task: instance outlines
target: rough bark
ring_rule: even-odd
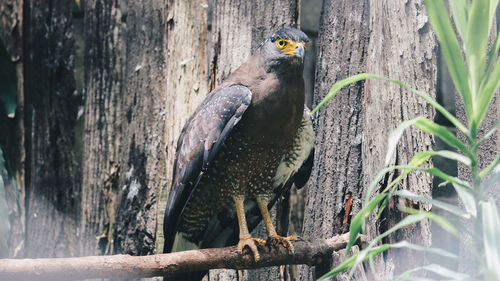
[[[368,81],[363,84],[353,85],[339,93],[333,102],[319,112],[317,119],[318,126],[315,165],[309,192],[304,224],[304,235],[308,237],[324,235],[346,231],[352,217],[359,209],[369,182],[383,166],[389,133],[401,122],[422,115],[432,118],[433,112],[432,108],[397,86],[375,81]],[[413,87],[433,94],[436,77],[435,41],[426,18],[422,1],[366,1],[363,6],[356,2],[345,2],[324,1],[319,40],[314,103],[318,103],[336,80],[361,72],[367,72],[401,80]],[[404,135],[399,144],[396,156],[392,158],[391,164],[407,164],[415,151],[430,150],[434,141],[427,135],[413,130]],[[376,271],[390,280],[395,267],[397,271],[417,264],[416,258],[408,253],[394,251],[378,259]],[[397,210],[397,205],[409,203],[392,201],[380,224],[374,217],[369,221],[367,231],[371,239],[397,222],[404,216]],[[429,224],[422,224],[401,230],[384,242],[406,239],[426,245],[430,243]],[[431,194],[432,180],[428,175],[414,174],[402,183],[401,187],[423,194]],[[313,270],[305,268],[301,271],[301,280],[310,280],[330,269],[331,264],[327,263]],[[397,174],[388,174],[382,185],[387,184]],[[367,278],[360,274],[359,279]],[[337,280],[346,279],[339,276]]]
[[[305,209],[303,235],[305,239],[323,238],[348,231],[351,215],[356,213],[360,208],[362,197],[362,175],[361,146],[363,113],[362,109],[363,97],[363,83],[358,83],[339,92],[336,98],[316,114],[316,151],[313,170],[309,186],[307,203]],[[368,22],[369,10],[368,1],[338,1],[324,0],[321,19],[319,38],[317,44],[317,60],[314,99],[315,105],[321,101],[335,82],[351,75],[365,72],[367,51],[369,35]],[[299,275],[299,280],[311,280],[318,278],[329,270],[333,261],[339,262],[338,256],[325,261],[321,266],[314,268],[302,266]]]
[[[214,0],[212,2],[210,24],[212,37],[209,52],[210,71],[209,75],[209,88],[213,89],[221,82],[234,70],[249,57],[252,52],[263,40],[281,27],[296,27],[298,19],[299,9],[298,1],[294,0],[278,1],[270,1]],[[279,267],[268,268],[237,273],[233,271],[211,271],[208,277],[210,281],[232,280],[238,276],[242,280],[278,280],[281,276]],[[265,237],[266,233],[261,223],[251,235],[259,237]]]
[[[92,256],[76,258],[41,259],[5,259],[0,265],[0,279],[5,280],[70,280],[98,278],[128,279],[161,276],[174,276],[180,273],[206,270],[212,268],[227,268],[242,269],[259,268],[273,265],[288,264],[302,264],[315,265],[334,252],[345,248],[349,239],[349,233],[343,235],[335,236],[329,239],[318,240],[313,243],[299,241],[294,243],[296,251],[294,256],[289,255],[288,250],[282,247],[269,251],[261,250],[261,260],[257,263],[253,260],[253,255],[248,252],[243,255],[238,254],[235,246],[222,248],[195,250],[166,254],[134,257],[129,255],[99,256]],[[361,236],[359,241],[364,240]]]
[[[113,253],[113,234],[115,217],[116,197],[118,186],[120,164],[119,160],[121,117],[121,99],[123,87],[122,75],[123,53],[123,46],[120,29],[122,16],[118,1],[93,0],[85,1],[84,24],[85,28],[84,77],[85,101],[82,168],[83,168],[82,182],[81,235],[81,255],[108,254]]]
[[[411,86],[434,96],[436,80],[436,42],[425,12],[422,0],[411,0],[404,3],[396,1],[370,1],[370,43],[368,51],[367,71],[402,81]],[[362,143],[363,175],[365,187],[383,166],[389,133],[401,122],[422,115],[432,120],[433,108],[417,97],[398,86],[368,80],[365,84],[364,106],[366,117],[363,124],[364,138]],[[412,128],[404,133],[399,143],[395,154],[390,161],[390,165],[407,164],[416,151],[432,150],[433,137]],[[422,257],[405,250],[390,252],[378,261],[379,274],[391,280],[394,273],[422,264]],[[372,237],[386,230],[403,218],[404,214],[398,211],[398,205],[429,210],[429,206],[423,206],[399,199],[393,199],[383,213],[384,220],[375,221],[375,217],[368,225],[368,235]],[[429,222],[423,222],[416,225],[400,230],[383,242],[391,242],[405,240],[426,246],[430,246],[431,236]],[[426,173],[412,173],[400,184],[400,188],[409,190],[419,194],[430,196],[432,188],[432,178]],[[398,173],[387,174],[382,186],[388,184]]]
[[[116,252],[138,255],[154,254],[156,234],[156,204],[159,197],[158,188],[164,185],[165,163],[165,145],[162,136],[165,126],[164,118],[162,114],[165,109],[165,82],[166,78],[164,74],[165,60],[163,51],[165,22],[164,20],[165,6],[158,1],[129,1],[126,8],[126,27],[124,31],[125,55],[124,75],[123,79],[124,87],[122,99],[122,112],[120,116],[122,125],[120,145],[119,162],[121,169],[117,199],[115,227],[114,246]]]
[[[73,158],[73,128],[77,111],[77,97],[74,93],[75,85],[73,75],[74,59],[72,19],[72,2],[55,0],[47,2],[31,1],[24,5],[23,33],[24,37],[23,53],[24,73],[24,96],[26,151],[26,175],[25,179],[26,193],[26,230],[25,257],[37,257],[72,256],[77,254],[77,244],[74,240],[77,236],[80,203],[79,199],[80,193],[79,169]]]

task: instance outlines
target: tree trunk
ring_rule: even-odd
[[[436,42],[425,12],[423,1],[410,1],[395,8],[387,2],[370,1],[372,34],[369,50],[368,71],[403,81],[412,87],[428,93],[434,97],[437,74],[436,61]],[[365,139],[363,143],[364,162],[371,165],[364,165],[365,187],[382,167],[385,156],[389,133],[404,120],[409,120],[421,115],[425,116],[432,120],[434,109],[415,95],[398,86],[368,81],[365,85],[365,106],[367,117],[364,125]],[[407,164],[416,152],[433,149],[433,137],[413,128],[404,134],[389,165]],[[388,253],[384,258],[380,257],[379,267],[389,279],[395,274],[400,273],[406,269],[424,264],[421,256],[406,250],[396,250]],[[399,199],[393,199],[389,206],[384,212],[385,222],[373,222],[368,224],[369,234],[374,235],[384,232],[406,216],[398,211],[398,205],[429,210],[430,206],[424,206]],[[426,220],[421,223],[401,230],[383,241],[389,243],[404,240],[425,246],[430,246],[431,241],[430,224]],[[432,189],[432,177],[427,173],[413,172],[400,185],[401,189],[409,190],[419,194],[430,196]],[[387,177],[382,187],[391,182],[399,173],[393,173]],[[399,50],[396,52],[390,52],[386,50]],[[380,128],[388,128],[382,132]]]
[[[361,207],[362,193],[362,170],[361,149],[363,114],[362,110],[363,94],[363,83],[357,83],[341,91],[336,98],[316,115],[316,152],[313,170],[308,191],[308,198],[305,209],[303,235],[306,240],[329,237],[339,233],[344,233],[348,231],[351,214],[355,214]],[[324,0],[320,24],[319,38],[317,42],[317,53],[316,78],[314,97],[314,104],[318,104],[324,97],[335,82],[349,76],[366,71],[366,59],[369,36],[368,21],[369,12],[368,1],[342,1]],[[332,260],[324,262],[324,266],[311,267],[301,266],[299,280],[312,280],[318,278],[329,270],[332,265]]]
[[[422,115],[432,118],[432,108],[397,86],[375,81],[368,81],[363,84],[354,85],[340,92],[333,102],[319,112],[317,123],[317,153],[305,212],[304,233],[306,237],[326,236],[347,231],[351,218],[359,209],[366,193],[365,188],[383,166],[389,133],[402,121]],[[318,104],[336,80],[364,71],[400,80],[420,90],[433,94],[436,77],[435,41],[426,18],[422,1],[408,1],[404,4],[391,1],[370,1],[360,6],[359,2],[347,3],[335,3],[325,0],[320,30],[314,103]],[[430,136],[413,130],[401,139],[396,155],[392,157],[391,165],[408,163],[415,152],[430,149],[433,142]],[[395,268],[396,273],[419,262],[408,252],[392,251],[377,261],[377,272],[390,279]],[[398,222],[403,216],[397,209],[397,205],[406,202],[391,202],[389,207],[384,213],[383,220],[375,220],[375,216],[367,224],[368,235],[372,238]],[[425,223],[401,230],[384,242],[406,239],[426,245],[430,243],[429,224]],[[421,173],[412,175],[402,183],[402,187],[423,194],[430,194],[432,179]],[[309,269],[303,268],[300,279],[307,280],[322,275],[331,268],[327,261],[324,268]],[[388,184],[397,174],[392,173],[387,175],[381,186]],[[336,279],[343,280],[343,276]]]
[[[23,32],[24,94],[25,134],[26,160],[25,164],[26,174],[25,180],[26,196],[26,230],[25,257],[48,257],[73,256],[78,253],[76,241],[80,206],[80,171],[73,155],[73,129],[76,118],[78,96],[75,95],[75,82],[73,76],[74,58],[72,16],[72,2],[55,0],[48,2],[27,2],[24,6]]]
[[[81,231],[81,255],[109,254],[113,253],[113,236],[115,225],[116,196],[119,188],[118,184],[120,164],[119,160],[121,123],[122,114],[121,105],[123,86],[123,59],[122,14],[117,2],[101,0],[85,1],[84,8],[85,43],[84,60],[84,81],[85,101],[82,168],[83,166],[82,189],[82,203],[80,227]]]

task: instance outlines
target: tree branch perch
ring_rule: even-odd
[[[311,242],[301,241],[294,242],[295,256],[288,255],[288,250],[281,246],[276,249],[260,249],[261,260],[255,263],[251,254],[246,252],[239,257],[235,246],[221,248],[194,250],[173,253],[144,256],[117,255],[107,256],[96,256],[65,258],[19,259],[6,259],[0,260],[0,280],[72,280],[96,278],[112,278],[116,279],[125,278],[129,279],[159,276],[173,276],[184,272],[197,271],[220,268],[237,269],[249,269],[289,264],[306,264],[312,266],[320,263],[331,256],[332,252],[340,250],[345,248],[349,239],[349,232],[329,239]],[[359,237],[357,242],[366,241],[365,237]]]

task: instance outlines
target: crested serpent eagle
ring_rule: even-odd
[[[267,245],[276,246],[282,244],[293,254],[293,246],[290,241],[295,240],[295,236],[285,237],[279,236],[274,228],[268,211],[281,195],[288,190],[293,183],[299,188],[303,186],[309,177],[314,143],[314,135],[310,113],[304,105],[305,99],[303,74],[304,58],[309,39],[302,31],[291,28],[282,28],[264,41],[247,61],[237,69],[205,98],[185,124],[178,140],[174,166],[172,187],[168,199],[164,218],[165,252],[197,248],[220,247],[236,244],[239,252],[248,246],[257,262],[260,257],[258,249],[266,244],[264,240],[251,237],[250,232],[260,221],[264,221],[268,236]]]

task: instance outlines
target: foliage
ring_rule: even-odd
[[[449,112],[425,93],[412,88],[399,81],[370,74],[359,74],[336,83],[322,102],[314,109],[313,114],[333,97],[341,88],[349,84],[366,79],[375,79],[393,82],[421,97],[449,120],[466,139],[468,143],[464,143],[446,128],[433,122],[422,116],[402,123],[393,131],[389,139],[386,160],[387,165],[404,130],[411,126],[441,139],[457,151],[430,151],[418,152],[407,165],[386,167],[377,175],[368,188],[364,206],[352,220],[350,228],[350,241],[347,247],[349,251],[359,233],[363,231],[366,218],[378,209],[378,215],[385,208],[393,195],[424,203],[430,203],[435,208],[439,208],[458,218],[464,225],[458,224],[458,229],[463,230],[465,225],[472,225],[476,226],[472,235],[478,249],[471,249],[471,254],[478,262],[477,275],[473,276],[463,273],[457,273],[440,265],[433,264],[413,269],[403,273],[397,280],[407,280],[416,271],[432,272],[447,280],[469,280],[473,279],[492,280],[500,280],[500,220],[495,202],[487,198],[487,193],[500,179],[500,160],[499,156],[483,170],[479,169],[478,149],[483,142],[493,135],[500,125],[500,120],[480,139],[477,134],[495,93],[500,86],[500,61],[498,57],[500,46],[500,34],[497,35],[491,49],[487,52],[489,35],[499,0],[457,0],[449,1],[455,26],[464,45],[460,45],[445,5],[442,0],[426,0],[425,4],[430,22],[440,43],[443,55],[453,81],[465,105],[468,124],[463,124]],[[407,208],[408,216],[384,233],[380,234],[363,249],[346,260],[336,268],[321,278],[326,278],[351,269],[351,274],[358,265],[391,248],[404,248],[420,251],[432,252],[446,259],[458,260],[457,256],[442,249],[421,247],[404,241],[393,244],[380,244],[383,238],[403,227],[427,219],[431,220],[453,235],[458,236],[459,230],[448,220],[433,213]],[[445,184],[452,184],[464,208],[404,190],[398,190],[398,183],[411,172],[418,170],[423,171],[443,180]],[[437,168],[424,168],[420,166],[434,156],[439,156],[460,162],[468,168],[473,182],[466,182],[445,173]],[[380,180],[386,173],[399,169],[402,174],[376,194],[374,192]]]

